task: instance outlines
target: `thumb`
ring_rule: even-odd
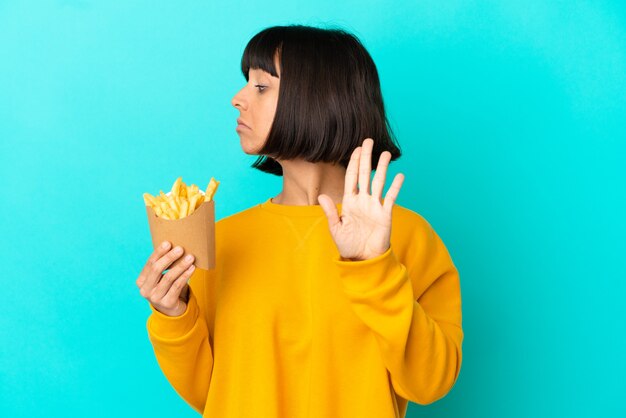
[[[323,209],[328,220],[329,226],[332,229],[336,224],[340,223],[340,219],[336,208],[331,198],[326,195],[320,194],[318,197],[318,201]]]

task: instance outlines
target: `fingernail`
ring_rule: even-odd
[[[166,248],[169,247],[170,243],[169,245],[169,242],[165,241],[166,242],[163,242],[161,246],[162,248]]]
[[[194,258],[193,257],[192,255],[188,255],[185,257],[185,261],[190,261]]]
[[[182,248],[179,246],[177,246],[174,250],[175,253],[180,253],[182,252]]]

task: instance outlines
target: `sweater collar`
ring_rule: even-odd
[[[285,205],[272,202],[272,198],[270,197],[264,202],[260,204],[261,209],[288,216],[297,216],[314,217],[325,216],[323,208],[319,205]],[[341,202],[336,205],[339,214],[341,214]]]

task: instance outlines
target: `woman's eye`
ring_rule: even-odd
[[[259,85],[255,85],[255,87],[259,88],[259,91],[261,92],[265,91],[263,90],[268,86]]]

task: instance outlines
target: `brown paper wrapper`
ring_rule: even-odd
[[[152,208],[146,204],[147,215],[154,250],[164,241],[169,241],[172,245],[170,249],[178,245],[184,249],[184,255],[191,254],[195,257],[194,264],[197,268],[208,270],[215,268],[215,208],[214,201],[210,200],[201,204],[192,214],[181,219],[171,220],[158,217]]]

